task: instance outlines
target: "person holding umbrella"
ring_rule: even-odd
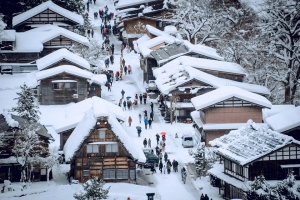
[[[140,134],[142,131],[140,126],[137,126],[136,129],[137,129],[138,137],[140,137]]]

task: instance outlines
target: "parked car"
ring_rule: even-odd
[[[157,91],[158,90],[157,86],[155,82],[155,80],[149,80],[148,87],[147,89],[150,91]]]
[[[154,166],[158,166],[159,160],[159,159],[155,154],[153,149],[149,148],[144,148],[143,151],[146,157],[146,162],[143,164],[144,168],[149,168],[154,165]]]
[[[194,146],[194,142],[193,135],[191,134],[185,134],[181,137],[182,139],[182,145],[184,148],[188,147],[192,147]]]

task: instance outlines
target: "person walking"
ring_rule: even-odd
[[[111,64],[114,64],[114,56],[112,55],[111,54],[110,59]]]
[[[159,144],[160,136],[157,132],[156,136],[157,146]]]
[[[111,86],[109,82],[107,83],[108,91],[112,92],[111,91]]]
[[[94,31],[92,28],[91,35],[93,39]]]
[[[208,198],[207,194],[205,194],[204,199],[205,200],[209,200],[209,196]]]
[[[125,90],[124,92],[123,88],[121,92],[122,96],[122,99],[124,99]]]
[[[88,37],[90,37],[90,30],[87,30]]]
[[[148,147],[147,146],[147,141],[146,137],[143,141],[144,148]]]
[[[148,142],[148,148],[151,148],[151,139],[149,137]]]
[[[146,91],[143,95],[144,103],[145,105],[146,103],[147,95]]]
[[[123,104],[123,109],[126,110],[126,101],[124,99]]]
[[[181,172],[182,182],[183,180],[184,174],[186,171],[187,170],[183,167],[182,166]]]
[[[141,125],[141,119],[142,117],[140,112],[139,115],[139,121]]]
[[[126,67],[125,65],[124,70],[125,75],[127,75],[127,65]]]
[[[158,156],[160,152],[160,147],[159,149],[158,144],[155,148],[156,152],[157,157]]]
[[[123,57],[122,62],[122,66],[125,67],[125,61]]]
[[[152,120],[153,122],[152,118],[149,118],[148,122],[149,126],[149,129],[153,129],[152,128],[151,124],[152,126]]]
[[[105,65],[107,69],[109,66],[109,59],[108,57],[105,61]]]
[[[113,56],[114,54],[114,44],[112,44],[111,47],[111,52]]]
[[[147,128],[148,122],[148,118],[146,116],[144,120],[145,128],[146,130]]]
[[[165,175],[166,170],[166,166],[164,164],[163,168],[163,172]]]
[[[168,159],[168,155],[166,151],[164,154],[164,160],[166,163]]]
[[[161,145],[162,147],[162,151],[165,152],[165,147],[166,145],[164,141],[162,141],[162,145]]]
[[[162,162],[163,155],[161,151],[159,155],[160,162]]]
[[[150,113],[150,119],[151,117],[153,121],[153,116],[154,116],[153,112]]]
[[[141,93],[139,96],[140,104],[142,104],[142,101],[143,97]]]
[[[129,128],[131,126],[132,120],[131,116],[129,116],[128,120]]]
[[[131,74],[132,73],[132,69],[131,65],[128,65],[128,74]]]
[[[96,2],[96,0],[92,0],[94,1],[94,6]]]
[[[151,111],[153,114],[153,102],[150,103]]]
[[[162,170],[163,166],[162,162],[159,162],[159,169],[162,174]]]

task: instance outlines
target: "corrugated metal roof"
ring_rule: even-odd
[[[150,54],[158,61],[167,59],[173,56],[186,53],[188,52],[188,49],[182,44],[178,44],[174,43],[167,46],[161,47],[161,48],[151,52]]]

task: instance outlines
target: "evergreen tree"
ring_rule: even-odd
[[[19,101],[17,103],[17,107],[12,108],[12,110],[10,111],[17,112],[19,116],[26,119],[30,122],[36,122],[40,119],[39,114],[41,114],[37,105],[35,105],[35,101],[36,99],[31,91],[31,89],[26,86],[25,82],[23,86],[20,86],[22,90],[21,92],[17,93],[18,97],[13,100],[15,100]]]
[[[295,184],[296,179],[295,178],[295,174],[294,176],[293,171],[289,171],[289,175],[288,173],[287,178],[282,181],[278,182],[276,186],[276,190],[277,190],[281,198],[281,199],[298,200],[300,199],[300,196],[296,194],[296,193],[293,188],[293,187]]]
[[[83,184],[83,187],[85,192],[81,192],[80,194],[75,193],[74,196],[75,199],[80,200],[94,200],[107,199],[110,187],[106,189],[103,189],[103,187],[105,183],[101,178],[99,182],[97,177],[93,177],[93,178],[87,181]]]
[[[195,164],[197,173],[201,176],[204,176],[206,171],[206,164],[207,162],[205,158],[205,147],[204,143],[200,143],[197,148],[196,152],[193,153],[193,158],[195,159],[194,164]]]

